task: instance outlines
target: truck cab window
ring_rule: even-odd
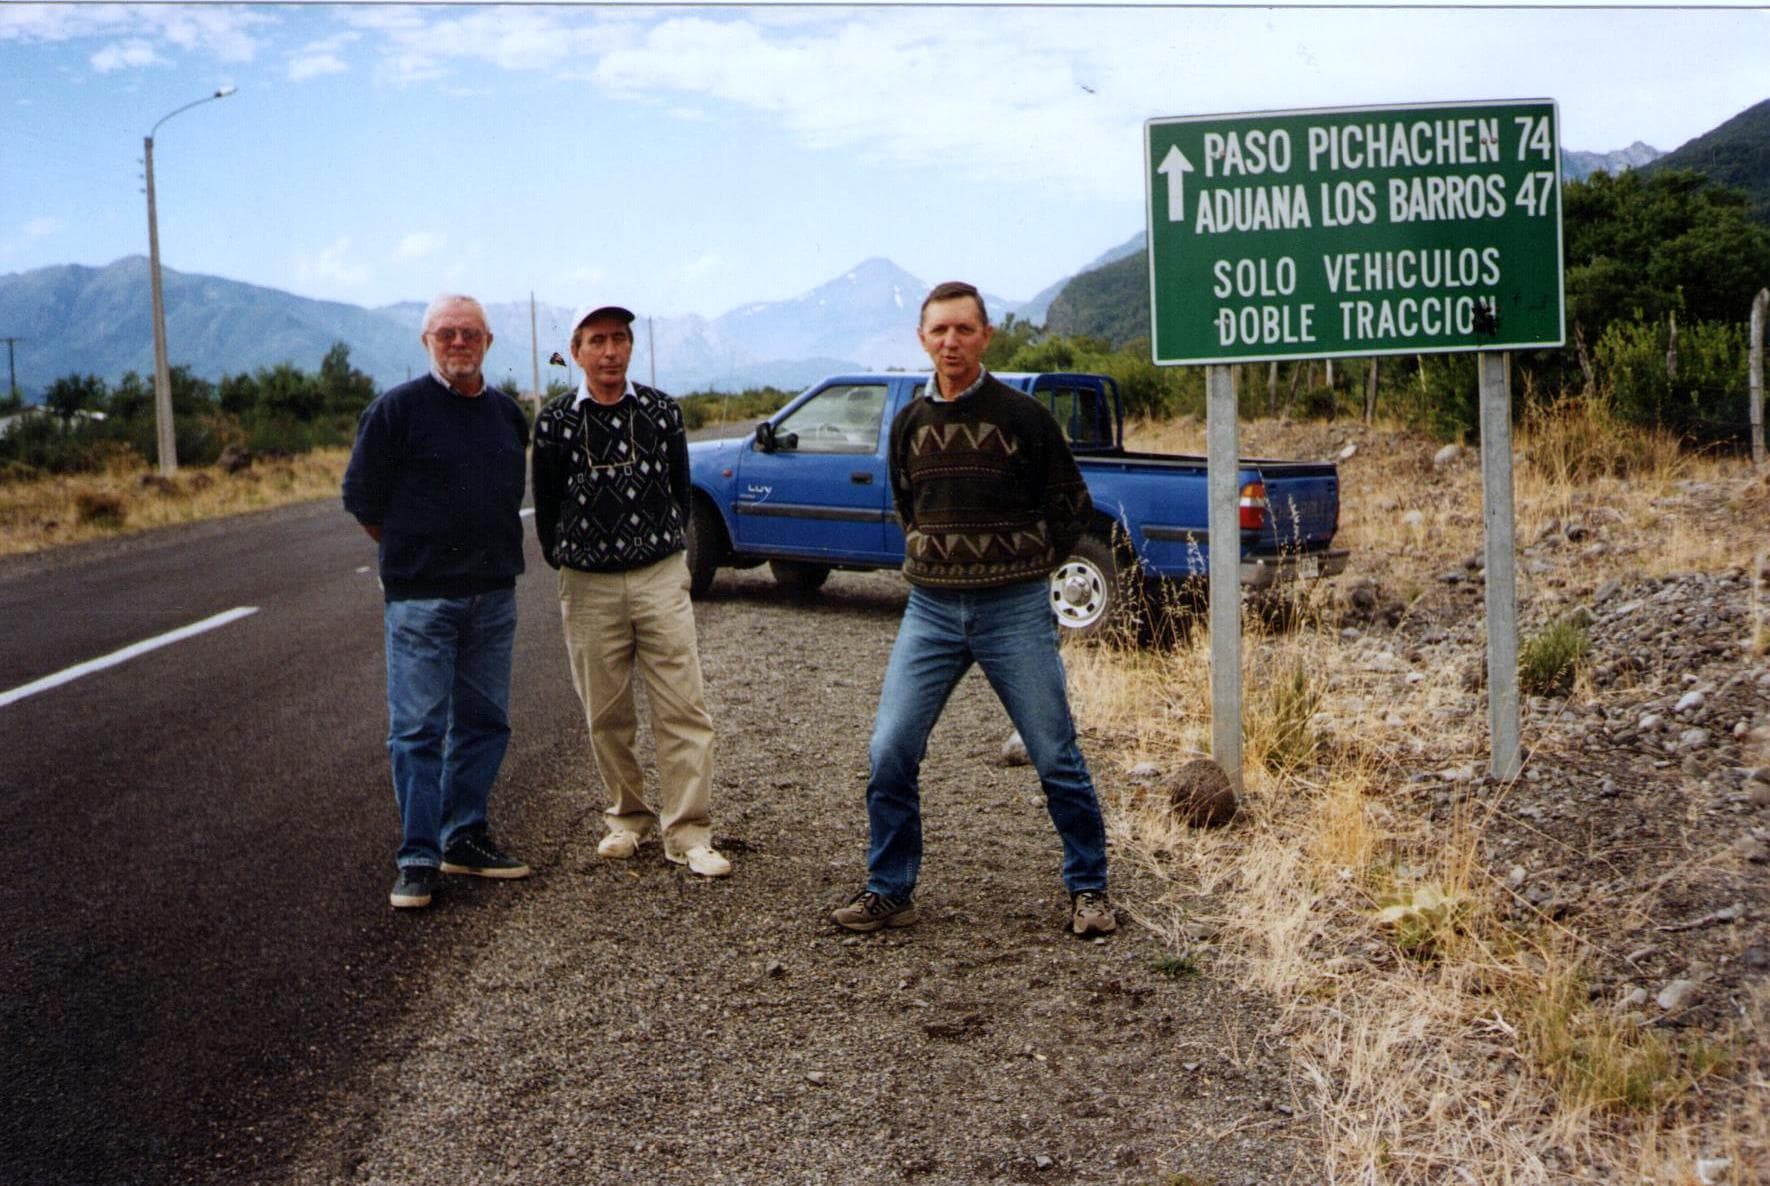
[[[879,443],[887,390],[884,384],[836,385],[821,391],[776,424],[775,433],[777,440],[792,434],[797,438],[796,450],[801,453],[870,454],[875,452]]]

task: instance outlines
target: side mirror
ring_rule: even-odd
[[[767,453],[774,452],[777,448],[773,424],[767,420],[756,425],[754,435],[756,447],[763,452]]]

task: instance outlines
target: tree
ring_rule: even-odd
[[[257,375],[260,406],[269,414],[304,422],[313,420],[324,410],[325,399],[318,380],[284,361],[269,369],[260,369]]]
[[[180,364],[169,368],[169,386],[173,410],[176,416],[188,416],[205,410],[213,404],[214,386],[210,381],[194,374],[188,365]]]
[[[1039,329],[1030,322],[1017,319],[1014,313],[1008,313],[997,327],[983,357],[983,365],[993,370],[1005,370],[1008,362],[1022,347],[1031,343],[1039,336]]]
[[[243,372],[237,375],[223,375],[217,387],[217,399],[222,411],[237,417],[244,417],[257,406],[259,398],[258,381],[249,373]]]
[[[116,388],[111,392],[108,410],[112,416],[122,420],[130,420],[151,412],[153,405],[153,393],[151,387],[138,372],[132,370],[125,373]]]
[[[108,387],[100,377],[90,374],[81,376],[76,373],[57,378],[46,391],[45,405],[67,425],[82,411],[97,410],[105,404]]]
[[[338,340],[330,348],[321,363],[318,379],[318,386],[325,409],[333,412],[358,413],[375,398],[375,384],[372,377],[350,365],[348,345]]]
[[[1644,177],[1630,170],[1614,178],[1602,172],[1563,188],[1567,304],[1571,331],[1577,329],[1588,343],[1596,343],[1610,325],[1639,315],[1651,323],[1675,310],[1691,321],[1739,321],[1770,270],[1770,231],[1748,220],[1745,195],[1687,171],[1671,170]]]

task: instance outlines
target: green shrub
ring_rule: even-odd
[[[713,423],[763,419],[784,406],[796,395],[772,387],[750,388],[738,394],[726,394],[715,392],[694,393],[676,398],[687,428],[691,431]]]
[[[1563,619],[1552,624],[1525,641],[1520,650],[1518,662],[1519,687],[1527,694],[1541,696],[1564,695],[1571,691],[1578,666],[1591,647],[1586,625],[1575,619]]]
[[[1744,441],[1749,430],[1746,366],[1747,346],[1745,325],[1697,322],[1679,326],[1676,376],[1667,376],[1670,323],[1634,321],[1612,323],[1593,352],[1601,383],[1612,390],[1616,413],[1626,422],[1645,428],[1663,428],[1681,437],[1705,442]]]

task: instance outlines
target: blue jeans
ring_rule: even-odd
[[[1090,775],[1076,740],[1046,581],[976,591],[935,591],[913,586],[887,668],[871,743],[867,802],[870,832],[868,889],[899,901],[909,899],[916,884],[923,852],[918,773],[931,732],[954,687],[974,662],[981,668],[1021,736],[1039,776],[1049,814],[1063,845],[1062,881],[1071,893],[1107,888],[1105,829]]]
[[[384,611],[389,717],[388,745],[396,800],[401,815],[402,839],[397,864],[436,866],[455,832],[484,825],[490,790],[503,760],[510,733],[507,711],[516,620],[515,592],[508,589],[470,597],[389,601]]]

